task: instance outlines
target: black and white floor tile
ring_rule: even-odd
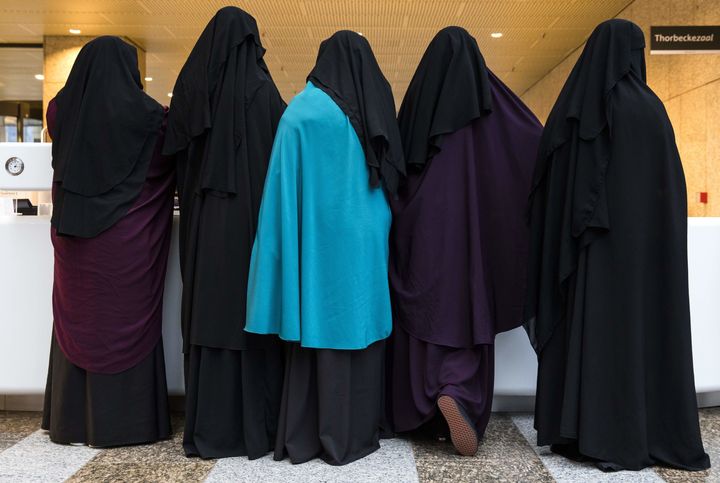
[[[46,433],[39,429],[40,413],[0,411],[0,482],[134,482],[303,482],[391,482],[404,483],[427,482],[553,482],[720,482],[720,470],[713,468],[705,472],[691,473],[664,468],[653,468],[638,472],[601,473],[591,465],[575,463],[553,454],[546,448],[536,446],[531,414],[522,413],[494,413],[484,439],[476,456],[470,458],[457,456],[448,442],[395,439],[382,441],[380,450],[366,458],[344,467],[332,467],[318,460],[300,465],[273,461],[270,456],[253,461],[242,458],[231,458],[215,461],[184,458],[181,446],[182,420],[174,418],[175,435],[172,439],[151,445],[101,450],[86,447],[57,445],[50,442]],[[700,417],[705,445],[713,463],[720,462],[720,408],[701,409]]]

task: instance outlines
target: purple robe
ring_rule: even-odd
[[[126,215],[111,227],[92,238],[57,236],[55,228],[50,228],[55,257],[53,296],[54,335],[63,353],[73,364],[93,373],[113,374],[129,369],[143,360],[155,347],[161,336],[163,291],[171,232],[175,171],[172,159],[161,155],[160,151],[164,137],[162,133],[158,137],[142,191]],[[49,130],[53,132],[56,110],[55,102],[50,102],[47,115]]]
[[[396,431],[416,429],[435,414],[437,398],[443,394],[456,399],[474,421],[479,434],[483,433],[491,409],[494,363],[493,345],[495,334],[521,326],[528,251],[528,231],[525,220],[525,210],[537,149],[542,127],[533,114],[501,81],[489,72],[493,111],[443,138],[440,152],[433,156],[423,171],[409,175],[406,187],[392,204],[394,218],[391,236],[390,276],[395,328],[392,338],[392,411]]]

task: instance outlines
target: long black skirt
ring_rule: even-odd
[[[293,464],[303,463],[315,458],[320,458],[330,465],[342,465],[350,463],[370,454],[378,449],[381,430],[384,425],[384,341],[379,341],[362,350],[306,349],[297,344],[290,344],[287,350],[285,377],[274,458],[278,461],[288,457]]]
[[[272,450],[277,432],[277,424],[282,388],[284,356],[282,345],[263,349],[241,350],[218,349],[195,345],[191,345],[185,361],[186,379],[186,416],[183,446],[187,456],[198,456],[202,458],[217,458],[246,455],[251,459],[260,458]]]
[[[44,404],[42,428],[49,431],[50,438],[53,442],[67,444],[85,444],[96,447],[111,447],[155,442],[170,437],[171,429],[162,338],[152,352],[136,366],[116,374],[103,374],[91,373],[75,365],[66,358],[53,334]]]

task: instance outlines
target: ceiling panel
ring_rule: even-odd
[[[36,48],[0,48],[0,100],[40,100],[42,96],[42,82],[34,78],[35,74],[43,73],[43,60],[42,49]]]
[[[461,25],[476,37],[489,66],[519,95],[542,77],[585,40],[598,22],[616,15],[633,0],[368,0],[244,0],[235,2],[216,0],[3,0],[0,4],[0,42],[41,42],[44,35],[68,35],[68,28],[81,28],[83,35],[124,35],[147,51],[147,73],[154,78],[147,86],[148,92],[165,104],[176,77],[197,37],[217,9],[230,4],[238,5],[256,17],[267,51],[266,61],[286,101],[304,86],[306,75],[313,65],[319,43],[338,29],[350,29],[363,33],[371,43],[386,76],[392,85],[398,104],[428,43],[439,29],[448,25]],[[0,94],[11,87],[15,93],[23,87],[37,92],[37,86],[23,76],[38,69],[36,65],[26,68],[19,57],[0,56]],[[491,39],[490,34],[498,31],[504,33],[501,39]]]

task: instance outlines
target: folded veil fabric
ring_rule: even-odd
[[[422,58],[405,95],[398,117],[403,143],[405,158],[409,166],[422,167],[441,149],[441,136],[452,133],[492,110],[492,102],[486,64],[475,39],[462,28],[453,26],[442,29],[431,42]]]
[[[561,282],[558,288],[548,286],[538,287],[532,284],[538,280],[540,265],[531,265],[529,276],[530,288],[525,325],[535,349],[539,351],[551,335],[555,324],[561,319],[561,314],[537,314],[542,308],[565,310],[561,303],[541,303],[541,300],[550,301],[566,292],[565,283],[576,268],[578,251],[581,245],[589,243],[592,238],[609,229],[605,183],[611,144],[612,102],[613,90],[619,81],[632,73],[645,82],[644,37],[639,27],[626,20],[615,19],[601,24],[588,40],[587,44],[564,86],[549,116],[541,138],[537,163],[534,172],[529,204],[529,210],[541,209],[536,195],[550,169],[553,153],[567,143],[577,138],[570,160],[572,167],[572,186],[565,194],[565,212],[547,212],[547,217],[562,217],[567,229],[562,230],[564,239],[555,246],[559,251],[551,256],[542,267],[551,267],[558,272],[551,276]],[[542,295],[536,290],[554,290]],[[560,196],[557,190],[552,196]],[[550,203],[560,202],[557,198]]]
[[[203,31],[183,67],[175,84],[163,153],[170,155],[186,149],[193,139],[209,131],[201,168],[199,190],[236,194],[242,187],[237,185],[237,167],[262,155],[256,143],[246,136],[249,120],[247,112],[246,100],[253,98],[253,92],[263,87],[270,75],[263,58],[266,50],[262,47],[256,22],[253,17],[236,7],[225,7],[217,13]],[[274,113],[269,110],[255,110],[251,122],[263,125],[270,123]],[[238,152],[243,159],[236,159]]]
[[[327,93],[349,118],[363,146],[367,163],[370,169],[370,184],[376,187],[381,181],[389,193],[395,194],[405,172],[405,166],[400,135],[395,114],[393,97],[391,88],[380,69],[368,41],[357,33],[345,30],[336,33],[321,43],[316,63],[308,78],[314,85]]]
[[[116,37],[104,36],[93,40],[82,48],[73,66],[66,83],[56,97],[57,111],[52,148],[54,175],[53,180],[57,185],[51,224],[59,234],[91,238],[113,225],[126,213],[141,191],[164,114],[162,106],[143,92],[137,62],[137,49]]]

